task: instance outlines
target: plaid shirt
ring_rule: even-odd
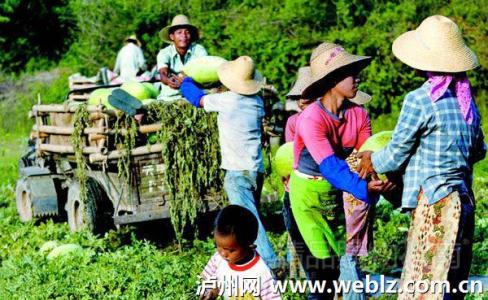
[[[429,97],[430,85],[428,81],[418,89],[407,94],[391,141],[383,150],[373,153],[372,158],[373,167],[379,173],[383,173],[404,170],[404,188],[402,198],[402,206],[406,208],[416,208],[418,195],[421,187],[428,200],[429,204],[435,203],[454,191],[458,191],[462,194],[471,193],[473,164],[485,157],[486,147],[482,130],[480,115],[473,100],[474,119],[472,124],[468,125],[462,116],[457,99],[452,91],[448,90],[435,104]]]

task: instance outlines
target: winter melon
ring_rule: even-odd
[[[360,148],[359,152],[368,151],[376,152],[379,151],[385,147],[390,141],[392,137],[393,131],[383,131],[378,133],[377,133],[368,138],[364,144]],[[382,174],[378,174],[379,178],[382,180],[386,179],[386,176]]]
[[[143,82],[145,83],[142,83],[150,95],[149,99],[150,98],[155,98],[159,95],[159,91],[158,90],[154,85],[154,84],[147,82]],[[139,99],[142,100],[144,99]]]
[[[60,244],[56,241],[47,241],[40,247],[39,252],[44,254],[49,252],[51,251],[59,245]]]
[[[59,246],[58,246],[51,251],[48,255],[47,258],[50,260],[60,257],[68,255],[76,252],[80,252],[82,251],[82,247],[76,244],[64,244]]]
[[[202,84],[207,84],[214,83],[219,81],[217,70],[223,63],[227,61],[223,58],[216,56],[205,56],[190,60],[183,68],[183,72],[188,76],[192,78],[196,82]]]
[[[290,175],[292,171],[293,167],[294,160],[293,149],[293,142],[289,142],[282,145],[277,151],[274,157],[273,162],[274,168],[278,174],[278,175],[282,177],[286,177]]]
[[[142,83],[138,82],[127,82],[123,84],[122,84],[120,88],[128,93],[134,97],[140,100],[146,99],[153,98],[152,92]]]
[[[101,89],[97,89],[91,93],[89,98],[88,101],[88,105],[97,105],[102,104],[108,109],[115,109],[109,104],[108,100],[108,96],[112,93],[112,89],[102,88]]]

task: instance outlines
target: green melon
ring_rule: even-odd
[[[378,133],[377,133],[368,138],[364,144],[360,148],[359,152],[368,151],[376,152],[379,151],[385,147],[390,141],[392,137],[393,131],[383,131]],[[381,180],[385,180],[386,176],[383,174],[378,174],[378,175]]]
[[[217,72],[218,68],[225,62],[228,62],[225,59],[217,56],[205,56],[190,60],[183,68],[183,72],[188,76],[192,78],[196,82],[202,84],[209,84],[214,83],[220,81]]]
[[[286,177],[290,175],[293,169],[294,158],[293,151],[293,142],[289,142],[280,146],[275,155],[273,160],[273,164],[274,168],[278,174],[278,175],[282,177]]]
[[[48,255],[47,258],[50,260],[72,254],[76,252],[80,252],[83,250],[82,247],[76,244],[64,244],[54,248]]]
[[[51,251],[59,245],[60,244],[56,241],[47,241],[40,247],[39,252],[43,254],[45,254]]]
[[[149,90],[143,83],[137,82],[127,82],[123,84],[122,84],[120,88],[128,93],[134,97],[140,100],[152,98],[152,91]]]
[[[94,91],[91,93],[87,103],[89,105],[99,105],[100,103],[105,106],[106,109],[111,110],[116,110],[116,108],[111,105],[108,100],[108,98],[111,94],[113,90],[113,88],[101,88],[103,89],[98,89]]]
[[[151,95],[150,98],[157,98],[158,94],[159,96],[159,92],[158,90],[154,85],[154,84],[147,82],[143,82],[145,83],[142,83],[149,93]]]

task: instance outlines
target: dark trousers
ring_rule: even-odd
[[[448,274],[448,278],[451,288],[456,288],[458,291],[458,287],[461,281],[467,280],[469,276],[469,272],[472,260],[472,252],[474,231],[475,225],[474,215],[475,208],[473,202],[469,196],[461,196],[461,214],[459,222],[459,227],[450,267]],[[465,295],[466,294],[458,292],[459,293],[445,293],[444,299],[449,300],[453,300],[464,299]],[[465,289],[469,288],[468,285],[464,284]]]

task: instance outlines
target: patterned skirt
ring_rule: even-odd
[[[441,286],[436,286],[434,291],[433,285],[431,284],[428,292],[420,282],[426,282],[443,281],[447,280],[460,225],[461,209],[461,200],[458,192],[454,192],[432,205],[429,205],[426,197],[421,190],[418,197],[418,204],[412,215],[411,225],[408,234],[407,248],[400,286],[402,293],[400,293],[398,299],[422,299],[431,300],[443,298],[443,292]]]

